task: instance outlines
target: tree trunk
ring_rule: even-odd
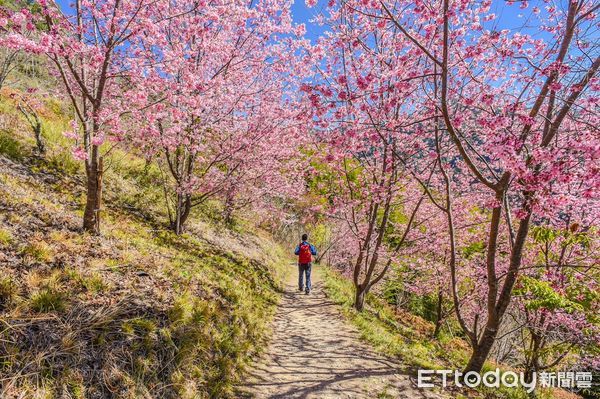
[[[233,216],[234,202],[233,193],[229,191],[228,191],[225,202],[223,216],[225,225],[229,227],[233,226]]]
[[[86,164],[87,186],[86,184],[87,193],[86,204],[84,212],[83,225],[84,230],[94,234],[100,234],[100,212],[102,188],[102,158],[98,155],[99,150],[97,146],[92,145],[92,149],[90,158]]]
[[[175,212],[175,218],[171,224],[171,229],[178,235],[182,234],[184,230],[185,223],[189,216],[191,210],[192,204],[190,195],[178,194]]]
[[[224,213],[224,222],[226,226],[231,227],[233,224],[233,217],[232,213],[231,208],[226,208],[225,212]]]
[[[525,369],[525,381],[529,383],[533,381],[533,374],[538,371],[539,365],[539,361],[541,342],[541,336],[535,332],[536,331],[531,330],[531,348],[528,361],[526,362]]]
[[[175,219],[172,225],[172,228],[175,233],[175,234],[180,235],[182,231],[181,215],[182,213],[182,196],[181,194],[177,194],[177,200],[175,212]]]
[[[354,305],[355,309],[360,312],[364,309],[364,304],[367,292],[367,289],[361,285],[357,286],[356,287],[355,300]]]
[[[470,371],[480,372],[485,362],[488,357],[496,338],[497,332],[497,327],[499,323],[494,322],[495,327],[492,327],[489,323],[485,328],[483,334],[476,347],[473,349],[471,357],[467,365],[464,370],[464,374]]]
[[[33,128],[36,142],[36,146],[38,151],[41,155],[45,154],[46,148],[45,150],[45,146],[42,135],[42,127],[41,122],[37,121]]]
[[[438,292],[438,298],[436,311],[436,315],[435,328],[433,334],[433,338],[438,338],[443,320],[443,293],[440,289]]]
[[[524,376],[525,382],[530,383],[533,381],[533,376],[537,371],[537,367],[533,364],[529,364],[527,368],[525,369]]]

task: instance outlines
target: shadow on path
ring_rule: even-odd
[[[402,365],[378,354],[365,343],[360,341],[358,331],[343,319],[338,308],[323,292],[318,271],[313,270],[313,292],[308,296],[297,290],[294,268],[292,267],[286,287],[273,323],[273,335],[267,352],[250,371],[245,385],[239,388],[239,397],[263,399],[284,399],[375,398],[379,397],[390,398],[439,398],[433,392],[418,390],[408,375],[402,371]]]

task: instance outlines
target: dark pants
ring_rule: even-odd
[[[304,264],[300,264],[298,265],[299,273],[299,288],[301,291],[304,287],[304,285],[303,281],[304,279],[304,275],[306,275],[306,291],[310,291],[311,287],[311,263],[306,263]]]

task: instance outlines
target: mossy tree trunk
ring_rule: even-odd
[[[103,166],[103,159],[99,154],[99,147],[92,144],[89,158],[86,162],[86,175],[87,179],[86,186],[86,203],[84,211],[83,224],[84,230],[94,234],[100,234],[102,188]]]

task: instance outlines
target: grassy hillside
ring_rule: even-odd
[[[42,156],[35,153],[32,133],[15,108],[11,89],[0,92],[0,313],[2,337],[0,341],[1,398],[146,398],[225,398],[234,396],[232,388],[251,356],[257,352],[266,335],[266,326],[276,303],[280,267],[287,262],[281,248],[266,234],[240,220],[235,231],[218,227],[218,220],[210,217],[210,207],[191,225],[188,234],[177,237],[165,229],[155,167],[128,153],[115,152],[108,158],[102,236],[93,236],[82,233],[80,228],[84,197],[82,166],[71,157],[68,142],[61,134],[68,126],[68,113],[60,103],[50,98],[40,98],[39,112],[43,121],[43,135],[49,150]]]

